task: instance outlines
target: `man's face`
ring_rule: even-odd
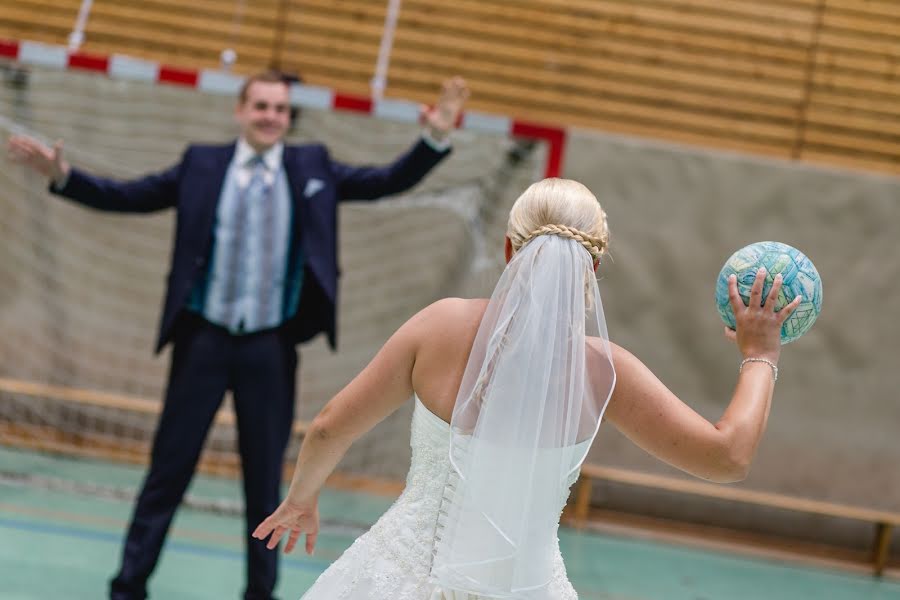
[[[261,82],[257,81],[252,83],[248,89],[245,101],[237,106],[235,110],[235,117],[240,127],[242,136],[257,152],[263,152],[281,140],[289,127],[290,116],[289,93],[287,85],[280,83]]]

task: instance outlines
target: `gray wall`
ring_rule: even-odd
[[[576,131],[567,145],[564,176],[582,181],[594,191],[608,211],[611,233],[611,258],[601,267],[603,299],[611,338],[636,354],[682,399],[713,422],[721,416],[735,383],[740,354],[724,337],[713,299],[716,277],[724,261],[735,250],[754,241],[779,240],[799,248],[813,260],[824,282],[822,315],[804,337],[784,347],[769,426],[750,475],[740,486],[890,510],[900,510],[900,416],[897,307],[900,296],[900,253],[897,248],[900,179],[712,152]],[[589,458],[595,462],[667,474],[678,472],[643,453],[606,423]],[[640,503],[654,511],[683,510],[701,518],[734,511],[733,507],[672,508],[689,500],[637,494],[620,498],[612,489],[613,503]]]

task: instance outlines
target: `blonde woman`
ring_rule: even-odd
[[[730,404],[717,424],[710,423],[673,394],[637,357],[608,340],[596,273],[608,243],[606,215],[592,192],[576,181],[548,178],[529,187],[511,208],[505,245],[507,266],[490,299],[443,299],[415,314],[386,343],[370,364],[320,411],[305,436],[287,498],[253,533],[273,550],[287,533],[286,553],[305,535],[306,552],[312,553],[318,532],[317,498],[322,485],[353,442],[412,397],[415,405],[411,428],[412,461],[405,490],[396,503],[319,578],[303,599],[469,600],[495,598],[554,600],[578,598],[566,575],[556,536],[560,512],[603,417],[641,447],[673,466],[710,481],[729,482],[744,478],[765,428],[777,373],[781,324],[796,308],[799,298],[777,313],[773,308],[782,281],[777,278],[765,302],[762,297],[764,273],[757,275],[748,308],[740,299],[734,279],[729,283],[737,330],[725,332],[745,357]]]

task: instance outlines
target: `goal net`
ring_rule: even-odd
[[[44,178],[8,160],[0,157],[0,357],[0,445],[145,463],[161,403],[168,364],[168,349],[159,357],[152,352],[169,259],[174,218],[172,210],[150,215],[111,215],[80,207],[50,195]],[[466,129],[454,133],[454,153],[411,192],[372,204],[344,203],[340,210],[340,262],[343,268],[339,312],[339,351],[332,354],[321,337],[301,347],[297,424],[285,465],[292,465],[301,437],[302,425],[365,365],[395,329],[418,310],[440,297],[488,295],[503,266],[502,242],[508,208],[522,190],[543,174],[548,150],[542,143]],[[234,99],[179,87],[112,79],[97,74],[0,63],[0,136],[22,133],[49,142],[63,138],[69,162],[92,173],[117,178],[133,177],[172,165],[189,142],[226,142],[237,134],[231,117]],[[337,159],[353,164],[385,164],[407,148],[420,133],[417,125],[343,111],[302,108],[288,142],[322,141]],[[351,449],[339,468],[341,472],[398,481],[408,468],[410,405],[387,419]],[[201,469],[210,473],[237,474],[235,424],[227,398],[205,448]]]

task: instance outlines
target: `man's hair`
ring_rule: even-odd
[[[269,70],[252,75],[246,79],[239,91],[239,104],[244,104],[247,99],[249,89],[252,84],[257,82],[264,83],[280,83],[289,87],[290,78],[281,73],[273,70]]]

